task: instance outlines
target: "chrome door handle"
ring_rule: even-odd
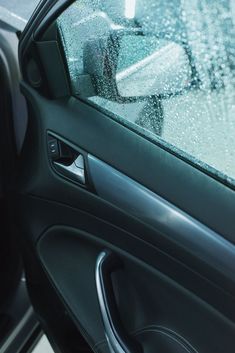
[[[76,181],[84,185],[86,184],[85,167],[84,159],[83,155],[80,154],[72,163],[73,164],[68,165],[58,162],[53,162],[54,165],[57,170],[61,173],[67,177]]]
[[[140,344],[136,341],[132,339],[125,330],[122,325],[119,314],[115,299],[111,278],[111,273],[120,268],[120,262],[115,255],[110,252],[105,250],[98,257],[96,265],[96,271],[95,276],[98,299],[101,314],[104,327],[105,334],[108,345],[111,353],[141,353],[142,351]]]

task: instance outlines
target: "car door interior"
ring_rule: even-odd
[[[42,16],[39,8],[21,41],[20,56],[23,77],[21,88],[28,104],[28,126],[19,164],[17,192],[15,202],[29,292],[36,313],[56,352],[94,352],[135,353],[139,352],[184,353],[234,353],[235,321],[235,227],[234,216],[235,194],[233,189],[182,159],[167,149],[116,121],[82,99],[70,95],[63,56],[56,40],[51,41],[50,35],[35,37],[30,45],[29,34]],[[45,26],[46,19],[40,24]]]

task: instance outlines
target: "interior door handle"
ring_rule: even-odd
[[[55,160],[54,164],[55,168],[61,173],[70,178],[80,183],[85,185],[86,184],[85,173],[85,169],[84,158],[82,154],[81,154],[69,165],[67,165],[63,163],[57,162]]]
[[[126,332],[121,322],[120,317],[116,303],[114,293],[111,277],[112,272],[120,268],[121,264],[118,258],[112,253],[108,251],[102,251],[98,257],[96,265],[96,273],[95,275],[98,298],[104,329],[108,345],[110,349],[111,353],[141,353],[142,350],[140,344],[132,339]]]

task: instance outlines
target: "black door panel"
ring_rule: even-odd
[[[103,248],[110,248],[118,254],[124,263],[123,269],[116,273],[113,279],[117,303],[123,324],[129,332],[143,343],[145,352],[154,349],[149,342],[155,341],[155,349],[160,348],[163,343],[161,338],[158,348],[158,340],[155,335],[166,335],[171,337],[173,341],[177,339],[187,346],[186,342],[190,342],[198,351],[228,352],[233,351],[233,344],[234,324],[220,314],[210,306],[168,277],[127,253],[122,250],[126,247],[124,240],[121,249],[114,246],[110,243],[83,231],[60,226],[51,228],[43,234],[39,241],[37,248],[38,255],[47,274],[49,279],[56,288],[66,307],[91,346],[97,348],[103,344],[104,336],[100,318],[94,277],[97,257]],[[163,352],[175,352],[170,349]],[[177,344],[171,347],[176,349]],[[118,236],[122,237],[120,230]],[[135,248],[131,253],[135,254]]]
[[[233,324],[214,309],[217,304],[217,309],[232,320],[234,316],[234,300],[223,292],[198,275],[188,270],[185,266],[181,265],[152,247],[145,244],[132,235],[105,222],[78,210],[35,198],[26,198],[22,204],[24,211],[30,219],[24,233],[25,235],[37,234],[38,241],[39,257],[54,286],[58,287],[60,296],[68,295],[70,299],[65,300],[67,309],[72,304],[71,317],[75,315],[74,307],[84,306],[84,300],[90,308],[93,304],[93,300],[88,296],[96,297],[96,292],[88,291],[79,299],[79,288],[86,288],[79,279],[79,270],[83,279],[88,286],[95,285],[87,276],[95,276],[95,264],[99,251],[107,247],[113,249],[117,252],[123,254],[123,250],[128,252],[130,260],[136,255],[151,271],[155,268],[162,277],[180,287],[182,291],[203,305],[205,309],[215,313],[218,317],[218,321],[223,326],[224,320],[232,330]],[[133,274],[138,277],[144,292],[152,292],[152,300],[149,296],[145,301],[149,306],[145,313],[151,313],[155,302],[162,287],[157,285],[157,281],[150,276],[142,275],[140,270],[135,263],[132,267]],[[43,291],[47,291],[47,286],[42,288],[34,267],[28,267],[29,285],[33,287],[37,285]],[[133,309],[127,310],[131,307],[129,302],[128,306],[121,306],[125,311],[123,322],[128,322],[128,318],[132,317],[134,313],[141,313],[141,311]],[[194,305],[186,310],[189,322],[198,312],[198,308]],[[92,265],[88,271],[80,257],[80,251],[82,251],[82,258],[89,259],[94,252]],[[168,292],[168,300],[172,300],[172,306],[178,308],[178,296],[172,294],[172,290]],[[126,290],[126,280],[121,285],[117,285],[116,293],[123,289],[123,296],[127,295]],[[208,343],[207,338],[210,325],[203,330],[205,334],[204,340]],[[54,224],[67,224],[66,227],[59,226],[50,228]],[[173,321],[169,320],[167,328],[172,329]],[[210,305],[196,297],[197,291],[199,296],[206,300]],[[163,307],[168,308],[169,304],[165,305],[158,304],[158,310]],[[91,325],[96,332],[100,332],[95,324]],[[78,288],[73,290],[72,287],[74,283],[78,283]],[[86,252],[83,248],[83,243],[88,243]],[[155,323],[152,316],[149,325]],[[223,334],[218,334],[218,339],[222,339]],[[90,250],[88,245],[95,243]],[[183,290],[183,286],[192,290]],[[90,316],[84,313],[88,321]],[[39,213],[41,221],[37,220]],[[164,294],[158,297],[164,299]],[[27,240],[25,246],[30,245]],[[66,289],[67,283],[71,285]],[[74,228],[68,228],[68,224]],[[166,312],[166,318],[170,317]],[[77,320],[81,315],[77,314]],[[194,319],[191,324],[195,325]],[[90,323],[87,327],[89,332]],[[45,231],[49,226],[49,231]],[[147,266],[148,261],[151,266]],[[122,276],[118,279],[122,281]],[[143,284],[145,278],[147,282]]]
[[[214,205],[222,208],[223,199],[229,211],[226,193],[233,202],[234,192],[149,142],[75,99],[48,101],[24,85],[24,90],[29,102],[29,124],[22,156],[19,184],[20,195],[18,199],[27,273],[31,296],[36,310],[45,323],[45,329],[60,348],[66,344],[67,336],[74,337],[71,342],[77,342],[76,327],[93,349],[105,352],[103,328],[99,311],[94,279],[96,258],[103,248],[112,249],[121,256],[127,270],[115,277],[115,291],[122,320],[128,332],[141,341],[145,351],[150,352],[158,347],[167,353],[177,351],[182,352],[192,345],[199,352],[222,352],[232,352],[232,338],[234,334],[234,275],[230,272],[220,271],[222,264],[217,267],[214,249],[223,249],[223,238],[208,238],[216,247],[194,248],[197,243],[190,233],[182,244],[181,230],[172,228],[170,218],[165,227],[133,213],[136,207],[129,200],[126,206],[116,202],[120,190],[117,179],[117,190],[113,187],[113,199],[107,198],[107,193],[102,193],[96,182],[98,175],[86,155],[86,166],[91,188],[84,188],[58,174],[53,168],[48,151],[48,132],[53,134],[73,148],[93,154],[156,192],[161,188],[162,194],[167,193],[169,201],[177,198],[178,203],[183,203],[186,209],[190,206],[191,215],[197,211],[197,218],[204,217],[209,221],[211,198],[201,199],[203,206],[189,202],[185,188],[196,189],[213,196]],[[48,311],[48,302],[42,303],[37,294],[38,290],[45,292],[52,286],[52,298],[56,297],[59,303],[57,307]],[[54,328],[51,333],[50,315],[63,315],[66,311],[67,329],[65,338],[62,333],[64,320],[53,322]],[[175,166],[171,179],[164,178],[164,170],[169,168],[168,157]],[[110,185],[108,172],[103,185],[103,190]],[[146,165],[155,165],[160,166],[151,168],[152,173],[146,173]],[[224,229],[224,211],[218,225]],[[231,222],[226,224],[230,231],[229,238],[233,237]],[[213,212],[213,223],[216,230],[218,222]],[[171,190],[176,183],[171,180],[178,180],[177,189]],[[215,203],[217,198],[222,200],[220,204]],[[233,244],[227,253],[232,254]],[[192,178],[187,177],[190,168]],[[205,182],[200,184],[200,178]],[[203,258],[208,252],[208,258]]]

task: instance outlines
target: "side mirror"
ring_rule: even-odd
[[[164,39],[160,39],[155,36],[149,35],[145,35],[141,32],[137,30],[118,30],[112,32],[109,36],[95,39],[87,42],[84,48],[84,71],[90,76],[96,95],[112,100],[122,102],[137,101],[150,96],[156,96],[163,98],[178,94],[190,87],[192,80],[192,70],[189,57],[183,45]]]

